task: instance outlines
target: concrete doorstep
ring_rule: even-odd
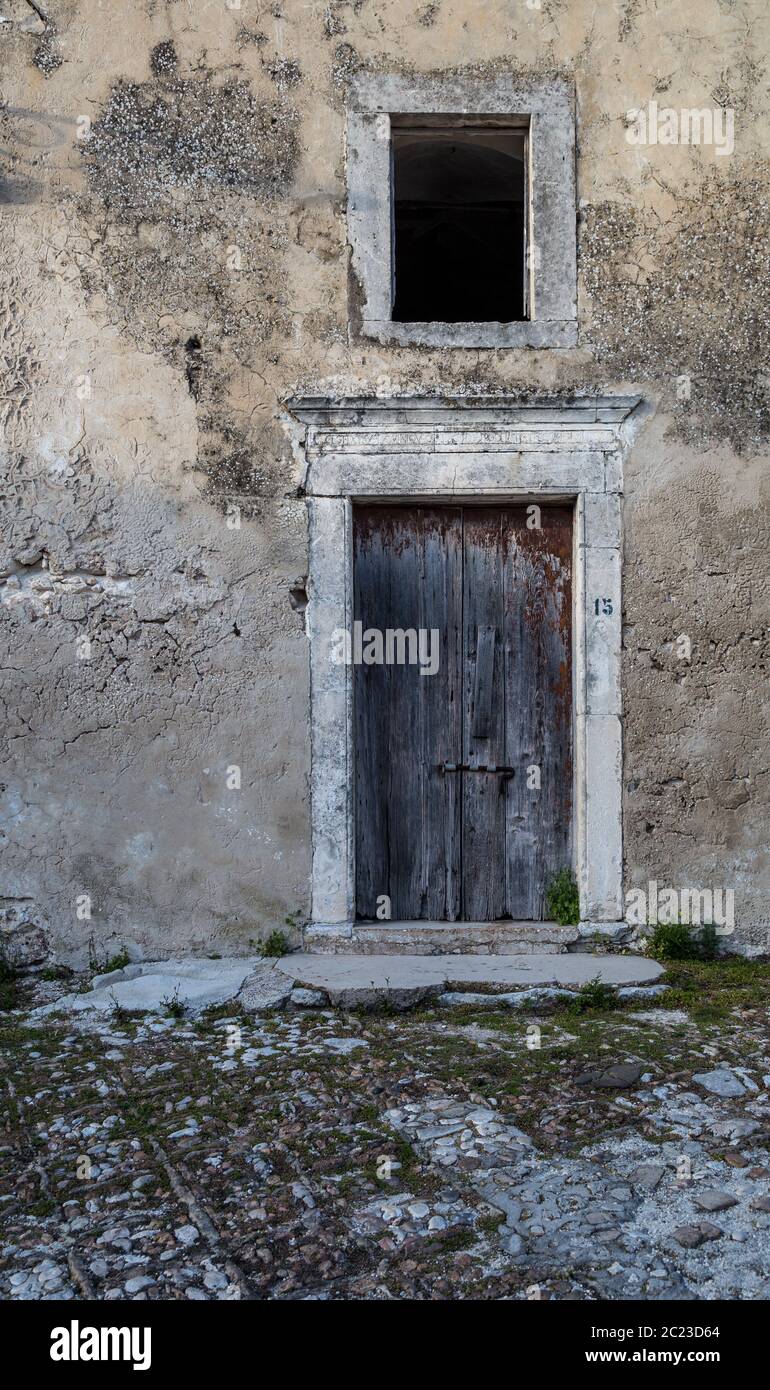
[[[303,984],[326,995],[331,1006],[344,1008],[369,1007],[386,1004],[395,1009],[413,1007],[431,998],[446,1004],[463,1003],[498,1005],[502,1001],[515,1007],[564,995],[597,977],[604,983],[617,987],[654,986],[664,968],[653,961],[633,957],[532,954],[523,955],[449,955],[359,956],[299,954],[283,958],[278,964]]]
[[[524,1007],[568,996],[594,978],[616,989],[621,997],[653,997],[668,987],[658,982],[664,967],[650,959],[627,956],[538,955],[354,956],[296,953],[272,960],[252,958],[170,960],[129,965],[120,970],[95,976],[88,991],[64,996],[31,1012],[32,1023],[44,1016],[64,1012],[105,1014],[118,1009],[167,1013],[177,1008],[189,1015],[231,1001],[254,1013],[285,1007],[390,1008],[400,1012],[429,1001],[448,1007],[464,1003],[480,1007]]]

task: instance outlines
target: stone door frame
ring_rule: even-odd
[[[574,868],[580,892],[581,922],[599,925],[619,923],[623,917],[621,607],[623,457],[628,441],[626,422],[641,398],[614,395],[522,403],[506,398],[299,399],[287,403],[292,415],[304,426],[305,491],[309,514],[308,633],[310,644],[311,715],[312,926],[314,933],[353,937],[355,924],[353,668],[331,661],[333,634],[352,625],[352,508],[357,501],[426,501],[573,502],[575,507],[573,570]]]

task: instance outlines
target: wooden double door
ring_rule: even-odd
[[[572,807],[572,508],[566,505],[522,506],[368,505],[354,508],[354,631],[349,658],[354,662],[356,909],[359,919],[458,921],[542,920],[547,881],[571,861]]]

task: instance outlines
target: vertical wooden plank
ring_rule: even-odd
[[[548,881],[560,869],[571,864],[572,804],[572,508],[565,506],[541,507],[541,528],[528,527],[526,507],[507,509],[508,539],[505,574],[506,757],[518,771],[506,788],[506,907],[512,918],[541,920],[545,912],[544,894]]]
[[[387,632],[424,634],[423,667],[433,651],[439,658],[435,674],[421,674],[421,663],[356,665],[354,672],[354,723],[356,734],[356,904],[358,917],[370,920],[375,916],[378,896],[388,895],[394,920],[428,919],[453,920],[459,915],[460,809],[452,777],[440,772],[440,763],[460,759],[461,518],[459,508],[356,507],[354,514],[354,617],[362,623],[363,634],[375,628],[385,641]],[[390,655],[415,653],[407,638],[394,638]]]
[[[460,762],[462,754],[462,514],[460,508],[423,508],[421,514],[424,573],[421,624],[425,630],[435,629],[439,635],[439,668],[435,675],[419,677],[422,715],[421,759],[423,770],[423,860],[425,876],[419,914],[423,919],[455,921],[461,916],[461,804],[459,774],[440,770],[445,762]]]
[[[476,657],[473,700],[474,708],[472,734],[474,738],[488,737],[491,718],[493,691],[494,659],[497,633],[495,627],[486,625],[478,628],[476,642]]]
[[[378,794],[386,796],[385,819],[388,850],[388,881],[378,890],[391,898],[393,919],[418,918],[422,880],[422,835],[424,791],[420,679],[417,665],[385,663],[367,668],[375,681],[381,670],[389,703],[379,736],[386,739],[386,775]],[[383,646],[389,629],[393,632],[419,627],[421,604],[421,551],[419,517],[410,509],[394,508],[390,520],[382,522],[380,533],[383,563],[382,587],[377,608],[378,618],[374,625],[382,632]]]
[[[386,668],[355,665],[353,671],[353,720],[355,739],[355,806],[356,914],[370,920],[375,917],[378,897],[390,890],[387,799],[389,724],[390,718],[389,673]],[[378,627],[387,613],[388,561],[381,530],[366,510],[353,509],[353,615],[365,628]]]
[[[505,763],[505,673],[502,659],[504,535],[501,509],[471,508],[464,508],[463,579],[464,683],[464,708],[463,761],[473,767],[498,766]],[[505,915],[505,780],[493,773],[467,771],[462,773],[463,835],[463,918],[473,921],[494,921]],[[476,696],[485,700],[477,723]],[[494,632],[494,642],[479,637],[485,630]]]

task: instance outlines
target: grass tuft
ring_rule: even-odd
[[[546,890],[546,904],[550,918],[562,925],[578,925],[580,918],[579,891],[576,881],[571,871],[565,868],[553,877]]]
[[[285,933],[279,929],[275,929],[263,940],[258,944],[258,953],[262,958],[281,957],[291,952],[291,945]]]

